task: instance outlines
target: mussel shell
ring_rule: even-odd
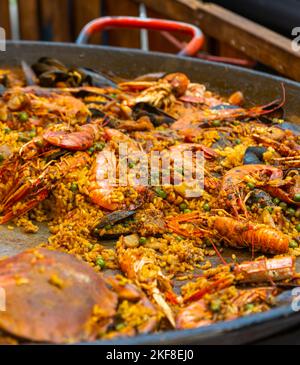
[[[32,68],[28,65],[26,61],[21,61],[21,65],[23,73],[25,78],[26,84],[26,86],[30,86],[37,85],[37,78],[35,73]]]
[[[49,87],[54,85],[55,83],[60,81],[64,81],[68,80],[69,76],[68,73],[65,72],[60,70],[52,70],[43,73],[39,75],[39,79],[41,87],[42,86]]]
[[[46,65],[53,68],[60,70],[66,71],[67,69],[65,65],[60,61],[56,59],[49,57],[41,57],[36,64],[41,64]]]
[[[100,229],[103,228],[108,225],[112,225],[119,222],[124,220],[134,215],[137,212],[134,210],[124,210],[120,211],[116,211],[108,214],[100,219],[100,221],[98,221],[94,228]]]
[[[150,121],[156,126],[159,126],[163,124],[167,124],[169,125],[173,123],[174,123],[175,119],[173,117],[162,110],[151,105],[143,102],[142,102],[135,104],[132,109],[133,113],[133,120],[137,120],[142,117],[145,116],[149,117]]]
[[[87,80],[89,80],[89,84],[98,87],[110,87],[117,88],[117,84],[115,82],[99,71],[97,71],[87,68],[78,68],[78,72],[79,71],[87,77]]]
[[[243,159],[243,163],[244,165],[253,164],[259,164],[264,163],[263,159],[263,155],[267,150],[267,148],[266,147],[258,146],[251,146],[246,149],[245,154]]]
[[[255,203],[257,203],[262,207],[270,206],[274,206],[274,204],[271,196],[266,192],[262,190],[258,189],[254,189],[251,193],[251,194],[248,200],[247,199],[247,203],[251,205]]]

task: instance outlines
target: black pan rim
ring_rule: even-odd
[[[66,42],[55,42],[33,41],[14,41],[9,40],[5,42],[8,47],[29,46],[37,47],[40,46],[45,46],[53,48],[58,47],[67,49],[70,48],[84,50],[101,51],[112,52],[123,55],[125,53],[136,55],[152,56],[161,58],[167,60],[167,59],[187,61],[192,62],[198,64],[210,65],[217,68],[222,68],[231,71],[236,71],[240,72],[244,74],[250,74],[254,76],[259,76],[270,79],[278,81],[279,83],[283,82],[295,87],[300,88],[300,82],[295,81],[279,76],[275,75],[271,75],[264,72],[241,67],[220,62],[206,60],[183,56],[179,56],[175,54],[164,53],[160,52],[146,52],[138,49],[134,49],[122,47],[116,47],[96,45],[92,45],[90,44],[84,45]],[[8,49],[5,51],[0,53],[7,53]]]

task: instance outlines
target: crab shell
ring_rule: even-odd
[[[6,307],[4,311],[0,311],[0,330],[20,338],[32,341],[54,343],[65,343],[94,340],[99,333],[103,333],[111,322],[114,315],[117,303],[117,296],[106,285],[101,275],[95,272],[90,266],[71,255],[60,252],[39,248],[25,251],[13,257],[0,261],[0,289],[5,293]]]

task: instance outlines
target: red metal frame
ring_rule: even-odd
[[[195,56],[203,46],[205,38],[201,30],[197,27],[186,23],[168,20],[149,18],[144,18],[120,16],[118,17],[103,17],[93,20],[87,24],[85,26],[81,31],[76,41],[77,44],[83,44],[87,43],[91,35],[97,32],[110,28],[133,28],[153,30],[183,32],[181,33],[190,34],[192,37],[191,41],[177,54],[183,56]]]

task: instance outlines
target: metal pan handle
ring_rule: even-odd
[[[77,44],[86,44],[88,41],[91,35],[104,29],[111,28],[133,28],[166,31],[176,31],[192,35],[190,42],[177,54],[183,56],[193,56],[200,50],[204,42],[204,36],[201,30],[197,27],[193,25],[181,22],[150,18],[144,18],[119,16],[117,17],[103,17],[93,20],[84,26],[79,35],[76,41]]]

